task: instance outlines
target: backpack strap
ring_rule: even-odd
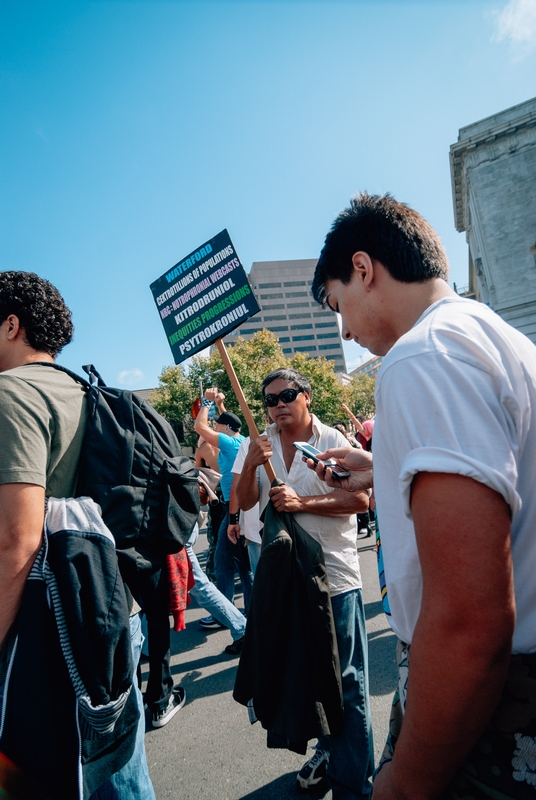
[[[65,373],[71,377],[74,381],[79,383],[87,389],[91,388],[91,384],[85,378],[80,376],[67,368],[60,365],[56,363],[50,362],[38,362],[31,362],[35,364],[52,368]]]

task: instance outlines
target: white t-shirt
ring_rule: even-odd
[[[308,513],[295,513],[296,521],[322,546],[330,590],[332,596],[361,587],[361,582],[357,544],[357,523],[355,515],[333,517]],[[273,454],[271,461],[278,478],[295,490],[299,496],[314,496],[328,494],[338,490],[330,488],[303,462],[301,453],[297,450],[289,472],[287,472],[283,456],[280,438],[276,425],[272,423],[266,432],[272,444]],[[313,426],[313,433],[308,442],[321,451],[333,447],[348,446],[347,440],[340,432],[321,423],[316,416],[312,414]],[[268,502],[270,486],[264,467],[256,470],[259,484],[261,513]],[[241,447],[233,468],[234,473],[241,474],[247,449]]]
[[[260,514],[259,505],[258,503],[250,509],[246,511],[240,510],[240,532],[244,535],[246,539],[259,544],[262,542],[260,531],[263,526],[260,520]],[[249,448],[250,441],[250,437],[246,437],[241,443],[232,469],[233,474],[240,474],[242,470],[243,464]],[[237,464],[239,468],[235,468]]]
[[[469,476],[501,494],[512,510],[512,543],[517,619],[513,645],[513,652],[536,652],[536,346],[484,305],[471,300],[448,297],[432,305],[386,355],[378,374],[376,389],[377,414],[373,440],[375,493],[381,542],[380,575],[385,610],[398,637],[410,644],[421,605],[422,578],[410,508],[410,493],[413,477],[420,472],[440,472]],[[456,497],[452,500],[452,525],[457,526]]]

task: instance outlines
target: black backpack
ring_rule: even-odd
[[[90,382],[61,366],[54,363],[55,368],[64,372],[87,389],[88,417],[79,466],[76,496],[89,496],[100,505],[104,521],[114,536],[121,570],[126,579],[133,569],[137,571],[162,567],[166,555],[179,552],[188,540],[199,515],[198,469],[182,454],[178,440],[170,424],[147,403],[131,391],[107,387],[92,364],[84,368],[90,377]]]

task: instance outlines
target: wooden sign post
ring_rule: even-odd
[[[235,393],[250,433],[250,437],[259,437],[259,432],[236,374],[223,340],[219,337],[215,342],[230,380],[233,390]],[[276,478],[275,470],[269,460],[263,466],[271,484]]]

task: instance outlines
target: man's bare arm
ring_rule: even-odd
[[[240,509],[246,511],[252,508],[259,500],[259,490],[257,482],[257,467],[265,463],[273,456],[272,446],[265,434],[257,438],[251,440],[241,473],[236,484],[236,493],[238,502]]]
[[[406,713],[393,760],[382,769],[374,784],[373,800],[437,800],[492,716],[505,682],[515,624],[515,609],[511,549],[509,508],[501,496],[486,486],[463,476],[421,472],[414,480],[411,504],[423,577],[422,606],[411,647]]]
[[[356,513],[362,513],[367,511],[369,506],[368,494],[363,492],[357,493],[341,490],[327,494],[315,496],[300,496],[290,486],[283,485],[270,489],[270,496],[277,510],[293,513],[304,512],[322,516],[339,517],[346,517]]]
[[[40,547],[43,528],[45,492],[43,488],[32,484],[0,484],[0,648],[18,611],[26,579]]]

